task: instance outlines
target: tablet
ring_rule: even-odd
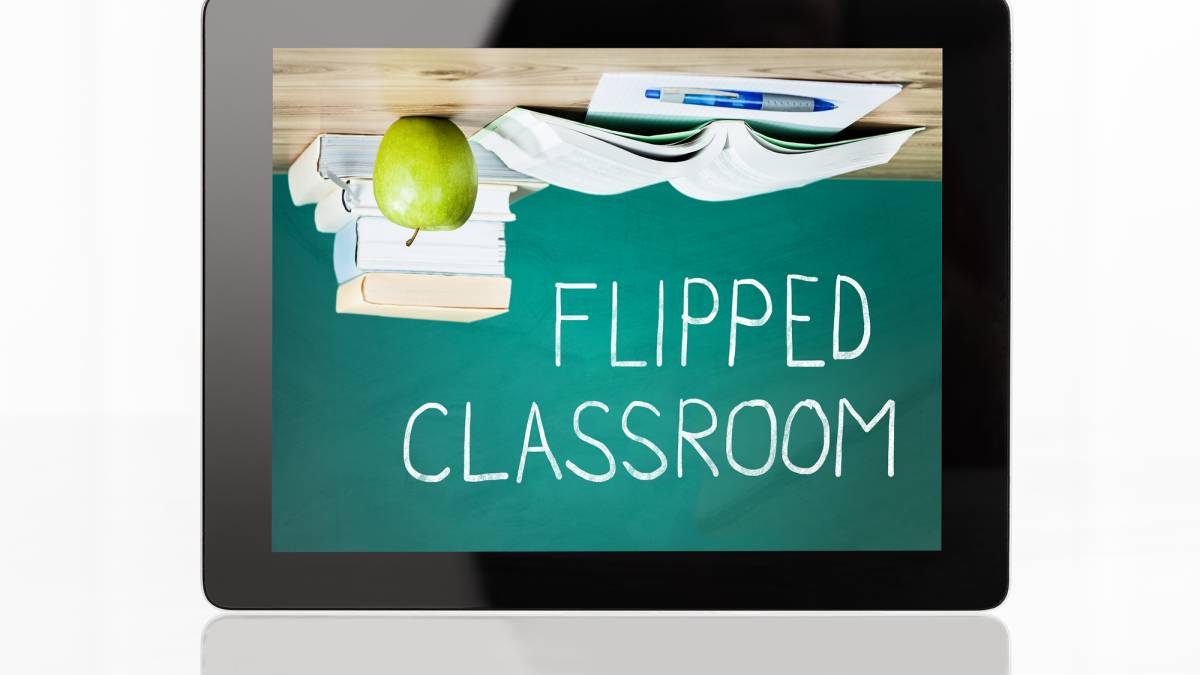
[[[657,609],[982,609],[1003,601],[1008,573],[1009,275],[1009,28],[1007,6],[995,0],[605,3],[602,7],[543,2],[209,1],[204,14],[204,585],[209,600],[224,608]]]

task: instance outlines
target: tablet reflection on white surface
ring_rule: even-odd
[[[1002,622],[990,616],[613,616],[473,617],[223,617],[209,624],[203,636],[202,671],[205,675],[354,673],[358,675],[405,672],[442,673],[536,674],[646,672],[684,672],[696,675],[748,672],[901,673],[986,675],[1008,673],[1008,634]]]

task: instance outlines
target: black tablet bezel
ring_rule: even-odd
[[[663,609],[984,609],[1001,603],[1008,586],[1010,207],[1010,45],[1008,8],[1000,0],[843,0],[770,3],[776,11],[753,19],[754,2],[638,3],[637,22],[621,12],[575,13],[560,4],[520,0],[504,22],[473,38],[464,36],[462,15],[474,4],[460,0],[402,3],[385,0],[208,0],[204,15],[204,589],[211,603],[224,608]],[[943,229],[943,549],[935,552],[824,552],[436,553],[304,554],[271,552],[271,182],[271,49],[277,47],[496,46],[536,47],[941,47],[944,61]],[[785,29],[813,11],[835,13],[825,32]],[[687,30],[686,17],[732,16],[721,31]],[[654,20],[654,14],[677,17],[674,23]]]

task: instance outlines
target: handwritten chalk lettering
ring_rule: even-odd
[[[656,367],[662,367],[663,363],[664,312],[664,281],[660,279],[658,283],[658,304],[657,325],[656,348]]]
[[[798,315],[793,313],[793,281],[799,281],[811,283],[818,283],[818,278],[795,274],[789,274],[787,278],[786,301],[786,363],[788,367],[822,367],[826,364],[824,360],[816,359],[799,360],[793,358],[794,351],[793,324],[798,322],[805,323],[809,322],[811,317],[807,315]]]
[[[787,472],[801,477],[817,474],[827,462],[831,443],[831,425],[823,407],[814,399],[803,399],[792,406],[783,423],[781,444],[776,410],[767,400],[754,398],[737,403],[725,417],[725,462],[735,473],[754,478],[770,472],[778,455]],[[839,273],[833,277],[832,361],[851,361],[865,354],[873,335],[867,290],[855,279]],[[586,400],[575,408],[571,426],[580,444],[600,453],[604,469],[600,474],[582,467],[598,467],[594,456],[584,462],[579,446],[570,449],[564,463],[570,474],[590,483],[605,483],[617,477],[618,458],[606,438],[616,433],[609,407],[599,400]],[[716,435],[721,419],[713,406],[699,397],[679,399],[675,443],[676,479],[684,479],[685,447],[702,460],[712,478],[718,478],[721,472],[702,441]],[[774,306],[769,289],[757,279],[737,278],[731,283],[727,367],[736,367],[739,330],[763,327],[773,318]],[[635,399],[624,408],[619,430],[631,444],[619,449],[638,461],[622,458],[619,464],[633,480],[652,481],[666,474],[670,459],[655,441],[631,430],[631,413],[643,409],[659,419],[663,415],[653,404]],[[688,365],[689,329],[714,323],[720,313],[721,295],[716,285],[702,277],[686,277],[682,284],[680,322],[680,368]],[[887,417],[887,476],[895,477],[895,401],[890,398],[868,422],[846,398],[838,399],[833,478],[841,478],[847,412],[864,434],[872,432]],[[812,323],[811,315],[799,313],[795,289],[798,284],[819,284],[818,277],[789,273],[785,279],[785,365],[790,368],[826,367],[825,359],[796,358],[795,325]],[[515,483],[523,483],[530,454],[542,455],[556,481],[564,477],[550,443],[537,401],[531,402],[515,474]],[[769,442],[765,461],[753,468],[738,460],[734,429],[740,414],[752,408],[760,409],[765,415],[742,424],[767,424]],[[403,443],[403,463],[408,474],[419,482],[442,483],[452,472],[448,465],[432,475],[415,468],[413,430],[419,418],[429,410],[448,416],[448,408],[437,402],[427,402],[412,412],[406,424]],[[563,323],[589,321],[588,314],[564,313],[564,291],[596,291],[596,282],[559,282],[555,284],[555,367],[563,367]],[[509,480],[508,471],[472,472],[472,404],[465,401],[462,439],[462,478],[467,484]],[[609,367],[646,368],[649,361],[619,358],[620,310],[620,285],[611,281]],[[862,327],[856,346],[846,349],[843,318],[854,310],[842,311],[848,288],[856,294]],[[665,319],[665,280],[658,280],[655,366],[662,368]],[[801,424],[806,441],[793,444],[798,415],[808,410],[820,425],[819,436],[809,421]],[[708,311],[696,311],[693,286],[704,287],[712,300]],[[750,287],[762,297],[763,311],[744,310],[744,294]],[[815,446],[819,437],[820,450],[815,459],[795,461],[793,453]],[[708,419],[698,426],[695,411],[689,417],[688,408],[701,409]],[[592,408],[599,410],[589,416],[589,432],[583,431],[583,414]],[[646,450],[658,463],[647,472]]]
[[[873,333],[867,291],[855,278],[838,273],[833,279],[833,298],[831,354],[832,361],[849,361],[861,357],[868,348]],[[729,368],[736,365],[739,332],[744,329],[763,327],[773,319],[775,306],[771,293],[761,281],[751,278],[733,280],[731,287],[728,344],[726,363]],[[689,359],[689,338],[694,328],[714,323],[720,313],[721,295],[716,285],[701,276],[683,279],[680,318],[680,367],[687,367]],[[797,354],[796,332],[812,322],[812,316],[801,312],[798,297],[805,284],[819,284],[819,277],[790,273],[785,279],[785,310],[783,314],[785,342],[785,365],[790,368],[823,368],[828,362],[810,353],[806,359]],[[595,291],[599,286],[593,282],[557,282],[555,286],[555,367],[563,367],[564,323],[589,321],[589,314],[564,314],[565,291]],[[608,364],[614,368],[645,368],[649,360],[623,358],[619,355],[620,319],[620,284],[612,280]],[[665,324],[665,280],[658,280],[655,353],[654,366],[662,368]],[[858,323],[853,309],[843,310],[844,305],[853,305],[846,288],[856,293],[861,323],[861,333],[856,345],[848,350],[843,338],[848,330],[854,335]],[[762,298],[763,310],[755,317],[744,312],[745,294],[751,288]],[[711,299],[706,301],[695,287],[704,287]],[[709,308],[702,313],[696,305]]]
[[[848,411],[865,433],[869,433],[881,420],[886,415],[888,419],[888,434],[887,473],[890,478],[894,476],[895,408],[895,401],[889,399],[869,423],[863,419],[846,398],[839,400],[838,429],[835,456],[835,476],[840,478],[842,467],[842,452],[844,433],[844,413]]]
[[[716,431],[718,421],[716,412],[710,404],[700,399],[693,398],[680,401],[679,406],[677,441],[677,474],[679,478],[683,478],[683,468],[684,444],[685,440],[705,462],[714,477],[719,475],[718,468],[699,442],[700,439],[709,436]],[[688,431],[684,429],[686,407],[696,405],[703,407],[708,413],[710,421],[705,430],[700,432]]]
[[[501,480],[507,480],[510,475],[506,472],[498,472],[478,474],[472,474],[471,469],[471,404],[468,400],[465,405],[463,441],[463,477],[465,482],[483,482]]]
[[[432,475],[420,472],[413,465],[411,457],[411,437],[414,424],[421,414],[429,410],[436,410],[444,416],[448,414],[447,409],[439,403],[431,402],[419,407],[411,414],[406,425],[403,443],[403,459],[406,470],[414,478],[423,482],[439,482],[445,479],[450,473],[450,468],[446,467],[436,474]]]
[[[562,290],[595,290],[598,286],[594,283],[560,283],[555,283],[556,293],[555,297],[556,303],[555,336],[555,367],[561,367],[562,359],[561,354],[562,332],[562,322],[567,321],[588,321],[588,315],[563,315],[562,310]],[[614,310],[614,324],[615,322],[615,308]]]
[[[821,468],[827,458],[830,442],[830,427],[828,419],[819,403],[811,399],[807,399],[796,404],[789,413],[784,424],[781,455],[782,461],[787,468],[797,474],[806,475],[814,473]],[[821,423],[823,436],[821,452],[813,464],[806,467],[796,465],[789,459],[789,450],[792,426],[797,413],[803,409],[812,409]]]
[[[831,424],[821,404],[814,399],[804,399],[792,406],[782,425],[782,442],[775,408],[764,399],[750,399],[736,404],[725,417],[725,462],[735,473],[754,478],[771,472],[778,457],[791,475],[808,476],[821,472],[831,451]],[[607,404],[593,400],[581,403],[575,408],[571,426],[580,444],[567,448],[566,469],[575,476],[590,483],[605,483],[617,478],[618,454],[623,471],[636,481],[653,481],[666,474],[670,461],[657,442],[632,430],[631,414],[641,409],[658,419],[663,415],[655,405],[638,399],[628,403],[621,416],[619,430],[631,444],[612,442],[618,431]],[[675,433],[676,479],[685,479],[684,460],[694,465],[693,452],[708,469],[708,476],[700,471],[700,479],[720,478],[720,470],[702,441],[716,435],[722,419],[711,404],[700,398],[678,399],[678,416]],[[860,435],[846,424],[847,413],[866,435],[888,418],[886,475],[895,476],[895,401],[889,399],[868,422],[845,397],[837,400],[838,415],[834,453],[833,478],[841,478],[844,441],[849,434]],[[549,439],[538,402],[531,402],[524,430],[524,441],[516,454],[516,484],[524,483],[531,454],[542,454],[550,471],[534,470],[536,480],[564,479]],[[406,472],[416,480],[428,483],[442,482],[452,473],[449,466],[432,475],[415,468],[413,430],[421,415],[432,410],[446,417],[448,408],[434,401],[419,406],[410,416],[405,429],[403,456]],[[477,474],[472,472],[472,404],[466,401],[464,411],[462,478],[467,484],[509,480],[510,473],[502,471]],[[767,425],[766,459],[756,468],[743,464],[747,453],[754,457],[763,447],[738,447],[735,438],[735,425]],[[798,449],[816,448],[819,442],[820,453],[806,466],[794,456]],[[809,422],[798,422],[800,416],[820,422],[820,432]],[[584,412],[597,409],[588,414],[588,432],[583,431]],[[744,414],[756,407],[763,415],[748,417]],[[604,467],[602,474],[582,467]],[[643,413],[640,417],[643,425],[649,417]],[[657,460],[655,466],[646,458]]]
[[[609,480],[616,474],[616,466],[614,457],[608,447],[601,441],[584,433],[580,427],[580,418],[583,411],[590,407],[597,407],[605,413],[609,413],[609,409],[604,403],[597,401],[587,401],[576,408],[573,421],[575,434],[579,439],[601,451],[608,465],[606,472],[602,474],[596,474],[588,472],[580,468],[569,458],[565,462],[568,470],[587,481],[601,483]]]
[[[557,481],[562,479],[562,473],[547,441],[539,408],[535,401],[531,406],[529,415],[526,424],[523,446],[520,457],[516,479],[516,483],[521,483],[523,478],[527,458],[529,453],[533,452],[544,453]],[[536,446],[530,446],[531,429],[536,420],[539,442]]]
[[[632,432],[629,427],[629,418],[632,411],[639,408],[647,409],[657,417],[661,417],[659,410],[652,405],[642,401],[632,401],[626,408],[622,416],[622,430],[627,438],[646,447],[659,459],[659,466],[650,472],[643,472],[635,468],[627,459],[621,463],[625,469],[633,478],[646,481],[656,479],[668,469],[668,461],[666,456],[658,446],[646,438]]]
[[[777,440],[776,431],[776,418],[773,407],[764,400],[751,400],[740,403],[730,411],[727,423],[726,446],[727,461],[734,470],[746,476],[758,476],[767,472],[775,461]],[[737,462],[734,456],[734,423],[737,413],[748,407],[761,408],[766,412],[770,430],[770,440],[768,457],[763,465],[756,469],[748,469]]]
[[[836,279],[833,327],[833,360],[848,360],[856,358],[864,352],[870,339],[871,333],[870,315],[866,293],[860,284],[848,276],[838,275]],[[845,351],[840,350],[841,303],[841,290],[843,283],[848,283],[855,289],[859,297],[862,315],[863,333],[859,343],[853,350]]]
[[[646,367],[647,361],[625,361],[619,360],[617,355],[618,349],[618,282],[612,281],[611,310],[610,353],[610,365],[613,367]]]
[[[680,363],[681,367],[686,367],[688,350],[688,332],[689,326],[710,324],[716,317],[719,309],[719,295],[715,286],[708,279],[698,278],[685,278],[683,287],[681,341],[681,350]],[[712,307],[709,313],[704,317],[698,317],[690,315],[690,287],[694,284],[700,284],[708,289],[712,297]]]
[[[739,325],[751,327],[762,326],[768,321],[772,313],[772,306],[770,294],[761,283],[753,279],[738,279],[733,282],[729,344],[728,355],[728,367],[734,367],[737,344],[737,330]],[[750,285],[757,289],[764,299],[765,309],[762,315],[755,319],[740,316],[738,311],[739,303],[739,288],[744,285]]]

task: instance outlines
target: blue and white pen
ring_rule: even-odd
[[[819,112],[837,109],[836,104],[825,99],[784,94],[680,87],[665,87],[657,89],[645,89],[645,97],[667,103],[673,103],[776,112]]]

